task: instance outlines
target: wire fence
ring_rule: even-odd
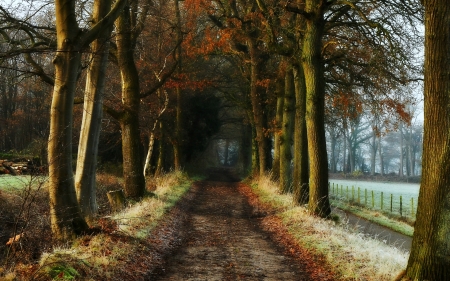
[[[329,192],[331,199],[337,200],[346,203],[355,204],[371,210],[386,212],[402,217],[407,217],[415,220],[418,198],[416,197],[404,195],[396,193],[389,193],[381,191],[367,189],[363,189],[359,187],[351,186],[346,185],[346,186],[333,183],[329,183]]]

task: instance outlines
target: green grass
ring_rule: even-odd
[[[9,191],[20,191],[31,186],[34,187],[39,187],[46,183],[48,177],[42,176],[19,175],[18,176],[6,175],[0,175],[0,190]]]
[[[388,182],[387,183],[381,182],[354,181],[348,180],[341,180],[331,179],[329,192],[333,199],[348,202],[357,203],[364,206],[368,209],[381,212],[390,213],[394,216],[400,216],[400,197],[402,197],[402,209],[401,216],[406,217],[413,221],[415,220],[415,216],[417,209],[417,202],[419,189],[419,185],[415,184]],[[391,209],[391,195],[392,197],[392,212]],[[358,187],[359,189],[359,203],[358,200]]]

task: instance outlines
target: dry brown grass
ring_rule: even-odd
[[[156,185],[155,196],[145,198],[141,201],[131,205],[121,212],[110,215],[99,220],[99,224],[102,228],[102,232],[91,235],[86,235],[77,239],[70,245],[61,245],[46,252],[41,256],[39,264],[28,270],[27,274],[17,274],[18,280],[135,280],[132,276],[146,276],[145,269],[153,263],[151,253],[152,243],[149,235],[165,214],[186,192],[190,186],[190,181],[183,173],[177,172],[164,175],[154,181]],[[98,192],[103,193],[110,190],[121,188],[120,178],[106,174],[101,174],[97,176]],[[98,201],[100,205],[107,199],[99,197]]]
[[[45,185],[46,179],[42,178],[27,177],[28,181],[18,182],[13,186],[4,187],[0,193],[0,246],[1,264],[0,271],[5,276],[11,275],[10,273],[17,264],[31,264],[37,260],[42,252],[51,248],[52,243],[50,229],[48,195],[47,190]],[[20,238],[12,241],[12,237]]]

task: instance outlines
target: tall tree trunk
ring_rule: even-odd
[[[294,202],[301,204],[307,204],[309,200],[309,173],[308,150],[308,143],[306,125],[306,87],[304,73],[302,64],[294,65],[295,100],[296,104],[295,117],[294,144],[294,169],[293,174]]]
[[[257,48],[255,40],[251,38],[248,40],[249,44],[250,54],[250,62],[251,66],[250,75],[250,94],[253,112],[253,117],[256,134],[256,139],[258,147],[259,169],[259,175],[262,176],[267,171],[268,163],[267,152],[269,149],[264,130],[264,116],[262,104],[263,102],[259,89],[258,82],[260,69],[259,60],[259,52]]]
[[[154,135],[154,131],[152,130],[149,136],[149,140],[148,149],[144,165],[144,171],[143,169],[144,177],[146,177],[147,176],[150,170],[151,160],[152,155],[154,146],[154,142],[155,138]]]
[[[350,136],[348,140],[348,149],[349,153],[348,157],[349,171],[351,174],[354,170],[355,172],[355,167],[356,147],[356,140],[354,128],[355,127],[351,126],[350,131]]]
[[[123,111],[119,118],[122,134],[123,169],[124,179],[124,187],[125,195],[130,198],[138,198],[143,196],[145,189],[145,179],[143,173],[143,167],[141,159],[141,151],[139,119],[140,94],[138,74],[134,60],[132,33],[130,19],[130,7],[128,3],[116,22],[117,37],[116,38],[118,63],[121,75]]]
[[[152,128],[149,135],[149,141],[147,155],[145,160],[143,174],[144,172],[144,177],[147,176],[150,169],[150,164],[154,146],[155,134],[155,130],[157,126],[160,121],[161,115],[164,113],[168,106],[169,100],[169,96],[167,92],[163,91],[164,92],[165,100],[163,106],[160,110],[155,120]],[[160,98],[161,96],[161,92],[162,90],[160,88],[159,93]]]
[[[181,135],[182,125],[181,127],[182,119],[182,104],[181,95],[182,95],[180,86],[177,86],[176,91],[176,117],[175,140],[173,143],[174,161],[174,166],[175,170],[181,170],[181,153],[180,149],[181,143]],[[177,27],[176,32],[177,42],[181,42],[182,38],[181,21],[180,6],[180,0],[175,0],[175,7],[177,23]],[[176,58],[178,62],[177,69],[177,73],[179,77],[182,69],[182,61],[181,63],[182,55],[182,46],[180,43],[177,49],[176,54]]]
[[[337,139],[335,131],[336,131],[335,127],[333,127],[329,129],[330,145],[330,161],[329,159],[330,171],[332,173],[336,173],[336,149]]]
[[[383,176],[384,174],[384,163],[382,147],[382,139],[380,135],[378,138],[378,144],[380,164],[380,175]]]
[[[450,81],[449,77],[450,69],[450,7],[446,0],[425,0],[425,53],[424,121],[423,160],[423,169],[415,228],[411,251],[406,272],[406,276],[413,280],[450,280],[450,188],[450,107]]]
[[[403,129],[403,124],[404,123],[400,122],[399,132],[400,142],[400,161],[399,176],[402,177],[404,176],[404,146]]]
[[[322,49],[322,39],[324,27],[324,21],[323,17],[325,4],[322,0],[306,0],[305,11],[312,16],[306,18],[306,24],[302,54],[302,61],[305,77],[307,94],[306,105],[306,121],[308,136],[308,151],[310,163],[310,177],[309,182],[310,186],[309,208],[312,213],[322,217],[328,217],[331,211],[328,194],[328,166],[326,145],[324,123],[325,107],[325,83],[323,65],[321,53]]]
[[[371,175],[374,176],[375,174],[376,156],[377,148],[376,133],[375,128],[372,133],[371,148]]]
[[[166,147],[165,146],[165,142],[163,141],[164,135],[164,126],[163,122],[161,122],[159,123],[160,127],[160,137],[158,153],[157,165],[156,166],[155,176],[160,176],[164,171],[164,160]]]
[[[280,76],[278,77],[277,88],[277,104],[275,121],[274,136],[274,152],[272,170],[272,175],[275,180],[278,180],[280,177],[280,145],[282,125],[283,119],[284,97],[284,82],[284,78],[282,81]]]
[[[344,120],[343,129],[343,153],[342,170],[345,175],[348,171],[347,170],[346,156],[347,158],[347,131],[346,120]]]
[[[51,223],[52,231],[56,238],[63,240],[70,239],[88,228],[87,224],[82,215],[78,204],[73,180],[72,161],[72,143],[73,107],[75,90],[81,63],[81,50],[82,46],[78,45],[80,32],[75,15],[75,1],[55,0],[57,35],[57,53],[53,61],[55,68],[55,83],[53,91],[50,121],[50,132],[48,146],[49,168],[49,190]]]
[[[102,109],[103,105],[103,96],[105,81],[105,73],[108,61],[109,40],[111,32],[111,28],[104,30],[95,41],[91,45],[91,62],[88,69],[84,99],[83,115],[80,136],[78,151],[75,181],[75,187],[77,194],[77,199],[84,217],[89,224],[91,224],[94,216],[97,214],[98,208],[96,197],[96,187],[95,180],[97,164],[98,146],[101,127],[101,121],[103,113]],[[100,21],[107,14],[111,7],[112,0],[94,1],[93,20],[94,24]]]
[[[413,135],[412,126],[410,126],[409,139],[408,152],[409,158],[408,156],[409,162],[410,171],[409,174],[411,176],[415,176],[415,156],[413,142]]]
[[[285,86],[284,105],[283,115],[282,132],[280,142],[280,190],[284,193],[292,192],[292,175],[291,170],[292,152],[292,148],[295,114],[295,87],[294,82],[293,71],[290,67],[286,72],[285,82]]]
[[[255,128],[252,128],[252,176],[257,176],[260,174],[259,157],[259,150],[258,143],[256,137],[256,132]]]

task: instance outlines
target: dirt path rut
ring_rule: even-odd
[[[245,196],[238,192],[238,183],[205,181],[196,184],[195,195],[190,212],[190,217],[186,227],[186,236],[183,244],[176,253],[169,257],[165,265],[153,273],[150,280],[292,280],[313,280],[307,270],[306,265],[302,265],[298,260],[284,254],[283,248],[273,241],[270,234],[260,228],[257,218],[252,218],[252,209]]]

